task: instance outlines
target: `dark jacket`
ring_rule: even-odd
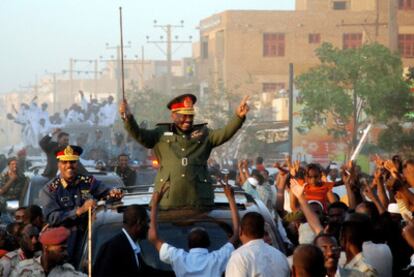
[[[138,276],[162,276],[164,275],[162,271],[158,271],[150,267],[145,263],[139,254],[138,257],[140,266],[138,267],[135,258],[135,254],[125,234],[121,231],[120,233],[102,245],[102,246],[99,250],[96,260],[94,264],[92,273],[94,277],[110,277],[114,276],[118,277],[131,276],[137,277]],[[169,274],[167,272],[163,272]]]
[[[53,141],[52,142],[52,137],[48,135],[45,136],[39,141],[39,145],[41,148],[45,153],[47,157],[47,164],[45,169],[42,175],[49,178],[54,178],[56,175],[58,169],[57,165],[57,161],[55,153],[58,149],[59,146],[57,142]]]

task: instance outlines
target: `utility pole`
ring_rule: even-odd
[[[180,25],[173,25],[169,24],[163,25],[159,25],[155,19],[153,27],[157,28],[161,28],[166,34],[166,41],[163,36],[160,36],[160,40],[151,41],[149,36],[147,36],[147,43],[154,43],[160,51],[166,55],[167,68],[166,85],[166,91],[167,95],[171,95],[171,89],[172,83],[171,85],[172,73],[172,55],[173,53],[172,48],[172,44],[175,43],[180,44],[178,48],[174,52],[181,46],[186,43],[191,43],[192,36],[189,36],[189,40],[183,40],[179,41],[178,36],[174,36],[176,40],[172,41],[172,28],[184,28],[184,22],[185,21],[181,20]],[[161,44],[166,43],[166,50],[164,50],[157,44]]]
[[[394,0],[389,0],[388,4],[388,19],[389,25],[388,23],[389,41],[389,47],[392,52],[395,53],[398,51],[398,28],[397,17],[398,1]]]
[[[137,68],[139,79],[139,89],[142,90],[143,90],[145,82],[145,64],[151,64],[151,62],[145,62],[144,53],[144,46],[141,46],[141,53],[140,70],[139,68],[138,55],[135,55],[135,56],[137,60]]]
[[[289,63],[289,112],[289,131],[288,135],[289,143],[289,156],[292,157],[293,155],[293,95],[293,91],[294,85],[293,87],[294,79],[294,70],[293,63]]]
[[[95,58],[95,60],[85,59],[75,59],[71,58],[70,61],[69,66],[69,70],[65,70],[61,71],[65,74],[65,73],[69,73],[70,87],[70,95],[73,95],[73,73],[81,74],[81,73],[86,75],[90,74],[94,74],[94,89],[95,95],[97,92],[97,83],[98,73],[102,73],[98,70],[98,62]],[[75,65],[79,63],[86,63],[90,64],[94,63],[94,70],[77,70],[75,69]]]
[[[57,75],[60,74],[64,73],[64,70],[62,73],[56,72],[51,72],[45,71],[46,74],[52,76],[52,102],[53,112],[56,112],[57,110]]]

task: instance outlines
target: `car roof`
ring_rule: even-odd
[[[231,210],[230,212],[228,201],[223,191],[216,188],[214,202],[214,206],[206,211],[196,211],[192,208],[175,210],[161,211],[159,213],[161,222],[165,219],[169,221],[176,221],[196,220],[200,218],[206,219],[211,218],[215,220],[220,220],[231,221]],[[127,193],[120,202],[107,204],[103,202],[98,203],[97,216],[94,224],[98,225],[105,224],[109,224],[118,222],[122,222],[122,212],[127,206],[135,204],[141,205],[149,207],[152,195],[152,192],[141,192],[137,193]],[[248,212],[257,212],[263,215],[266,222],[273,222],[270,213],[261,201],[256,200],[250,195],[242,191],[236,191],[235,194],[236,205],[238,206],[239,213],[241,217]]]

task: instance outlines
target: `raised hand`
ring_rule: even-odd
[[[128,104],[126,100],[124,100],[120,102],[119,111],[121,115],[122,118],[124,118],[129,115],[130,115],[130,110]]]
[[[236,110],[236,115],[241,118],[245,117],[249,110],[250,109],[247,103],[247,101],[249,98],[249,96],[244,96],[244,97],[240,103],[237,109]]]
[[[234,192],[233,188],[229,185],[225,183],[222,180],[222,185],[224,193],[228,200],[229,199],[233,199],[234,197]]]
[[[304,197],[304,186],[300,185],[297,181],[296,179],[291,178],[290,181],[290,189],[295,196],[299,199],[303,197]]]
[[[113,189],[109,192],[109,196],[111,199],[115,199],[118,200],[122,198],[123,196],[123,192],[119,189],[115,189],[117,188]]]
[[[398,176],[398,171],[393,161],[392,160],[388,160],[384,162],[384,168],[389,171],[394,178],[397,178]]]
[[[371,200],[373,200],[375,197],[375,195],[371,187],[368,183],[366,179],[361,179],[362,183],[362,190],[363,194]]]
[[[382,160],[380,156],[377,153],[374,157],[374,161],[376,165],[377,168],[383,168],[384,166],[384,160]]]

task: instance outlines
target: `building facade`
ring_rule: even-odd
[[[287,90],[289,82],[289,63],[293,63],[295,76],[319,63],[314,51],[324,42],[329,42],[340,49],[360,47],[363,43],[378,42],[400,52],[405,67],[414,66],[414,0],[296,0],[295,11],[225,11],[211,16],[200,21],[200,41],[194,45],[193,57],[197,62],[196,70],[203,95],[210,94],[231,93],[243,95],[248,94],[253,96],[254,106],[259,110],[264,110],[268,120],[287,120]],[[269,112],[265,111],[270,110],[271,118],[267,117]]]

